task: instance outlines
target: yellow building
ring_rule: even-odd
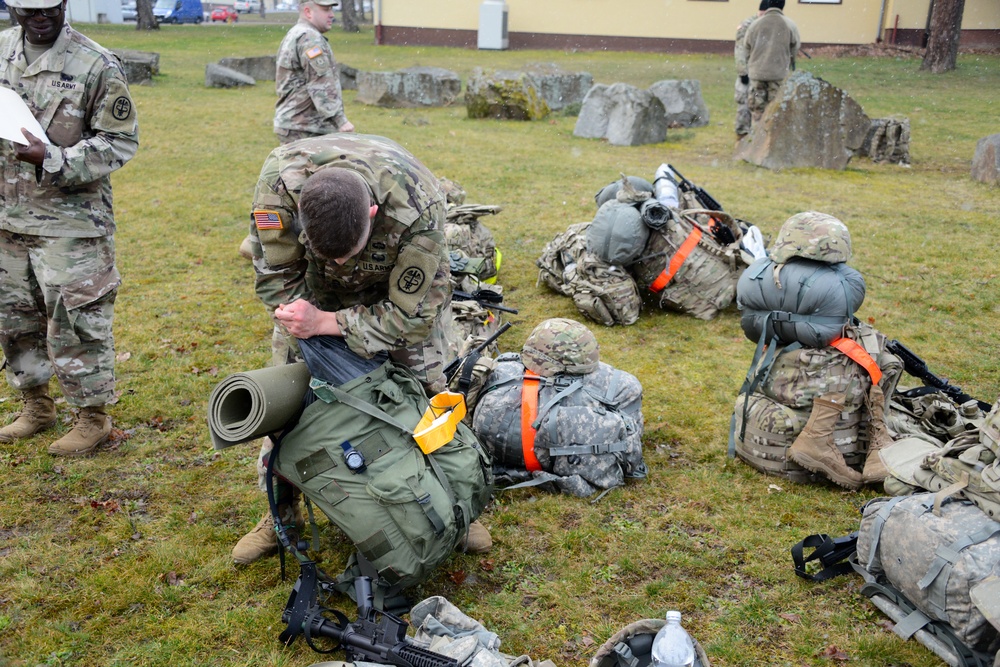
[[[374,13],[378,43],[478,47],[481,35],[495,32],[506,40],[506,46],[496,44],[484,48],[539,48],[562,49],[571,48],[675,52],[725,52],[732,49],[733,34],[741,20],[756,13],[758,0],[375,0]],[[786,0],[785,14],[797,24],[806,46],[871,44],[877,41],[923,47],[932,0]],[[961,46],[1000,47],[1000,0],[965,0]]]

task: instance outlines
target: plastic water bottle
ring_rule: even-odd
[[[670,208],[678,208],[679,204],[679,198],[678,188],[675,175],[666,162],[656,170],[654,178],[654,193],[656,198],[659,203]]]
[[[695,661],[695,652],[692,638],[681,625],[681,613],[677,611],[668,611],[666,615],[666,624],[658,632],[653,641],[651,653],[653,667],[691,667]]]

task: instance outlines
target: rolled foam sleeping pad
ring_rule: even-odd
[[[310,373],[304,362],[232,374],[228,376],[217,385],[210,395],[208,410],[208,424],[214,448],[218,450],[262,437],[280,429],[292,419],[302,407],[302,399],[309,386]]]

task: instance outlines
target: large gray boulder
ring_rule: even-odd
[[[205,81],[206,87],[225,88],[229,88],[245,86],[252,86],[257,83],[252,77],[216,63],[210,63],[206,66]]]
[[[343,90],[357,90],[358,86],[357,79],[358,79],[359,71],[353,67],[339,62],[338,69],[340,82]]]
[[[854,155],[861,149],[872,122],[859,105],[842,90],[807,72],[797,71],[788,78],[775,100],[768,105],[759,121],[755,121],[749,134],[736,145],[735,158],[774,170],[792,167],[814,167],[843,170]]]
[[[550,110],[533,77],[524,71],[486,70],[475,68],[466,85],[465,102],[469,119],[488,118],[512,120],[536,120],[546,117]]]
[[[267,56],[245,57],[230,57],[219,59],[218,64],[236,71],[251,77],[257,81],[275,80],[276,70],[276,55],[265,55]]]
[[[703,99],[699,80],[661,80],[650,86],[649,90],[660,99],[664,106],[668,127],[701,127],[709,124],[709,111]]]
[[[663,142],[666,138],[667,124],[663,103],[651,92],[621,82],[610,85],[596,84],[587,93],[574,129],[574,136],[586,138],[605,138],[613,145],[637,145]]]
[[[861,149],[861,154],[878,163],[886,162],[894,164],[909,165],[910,161],[909,147],[910,143],[910,124],[908,118],[895,116],[890,116],[885,118],[872,119],[871,125]]]
[[[357,74],[357,99],[365,104],[393,108],[433,107],[450,106],[461,93],[461,80],[456,73],[444,68],[417,66],[394,72],[362,72]]]
[[[526,66],[525,70],[534,80],[537,88],[551,111],[556,111],[568,107],[581,104],[586,94],[593,85],[593,76],[588,72],[567,72],[554,63],[533,63]]]
[[[122,62],[129,85],[147,85],[152,83],[152,77],[160,73],[158,53],[124,49],[119,49],[114,52]]]
[[[1000,134],[993,134],[978,140],[972,164],[971,175],[973,179],[989,184],[1000,185]]]

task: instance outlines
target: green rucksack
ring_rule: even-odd
[[[413,432],[429,404],[422,387],[411,371],[391,361],[338,386],[318,378],[313,366],[310,387],[315,399],[305,407],[295,426],[281,437],[272,465],[277,474],[295,486],[354,542],[360,556],[377,571],[373,585],[378,601],[395,596],[402,590],[426,580],[448,557],[490,500],[493,481],[490,457],[467,425],[459,423],[453,440],[427,455],[415,443]],[[348,593],[355,577],[361,574],[361,565],[353,555],[343,575],[337,578],[338,589]],[[351,465],[350,449],[363,457],[364,468]]]

